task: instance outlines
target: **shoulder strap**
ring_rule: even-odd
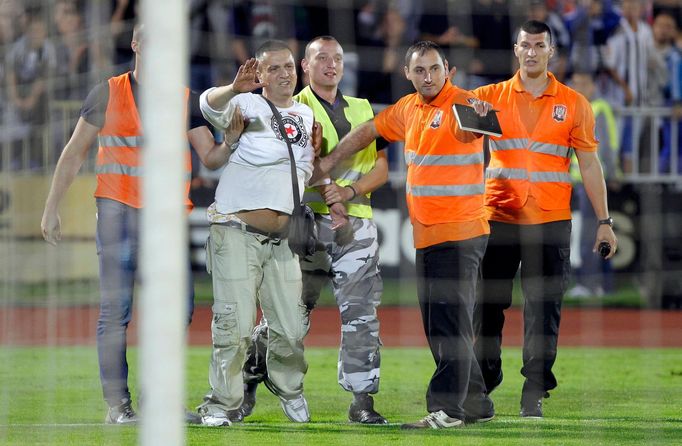
[[[281,115],[273,103],[262,95],[264,100],[268,103],[277,122],[280,134],[287,145],[289,153],[292,183],[294,200],[294,213],[301,201],[298,178],[296,172],[296,165],[290,140],[287,136],[284,127]]]

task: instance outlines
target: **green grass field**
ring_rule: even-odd
[[[362,427],[345,422],[350,397],[336,383],[336,349],[311,348],[306,351],[310,366],[305,385],[312,416],[311,424],[297,425],[286,421],[274,396],[261,387],[255,412],[245,423],[226,428],[187,427],[187,445],[227,444],[232,445],[452,445],[674,445],[682,442],[682,349],[607,349],[561,348],[555,369],[560,385],[545,403],[545,420],[526,420],[518,418],[520,349],[506,348],[504,356],[505,382],[492,394],[498,415],[492,422],[448,431],[400,431],[399,423],[418,419],[425,415],[424,392],[434,365],[427,349],[383,349],[381,390],[376,399],[376,406],[393,424],[380,427]],[[0,445],[136,445],[138,428],[103,425],[105,406],[101,399],[95,349],[91,347],[41,347],[19,348],[1,347],[0,352]],[[207,387],[207,364],[211,349],[201,347],[188,350],[187,405],[192,407],[199,403]],[[136,370],[136,349],[130,352],[132,371]]]

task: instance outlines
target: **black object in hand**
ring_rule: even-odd
[[[606,241],[601,241],[598,247],[598,251],[600,255],[604,258],[608,256],[610,254],[611,250],[611,245]]]

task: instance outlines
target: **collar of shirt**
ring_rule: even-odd
[[[435,97],[429,102],[424,101],[423,97],[417,93],[418,100],[417,105],[419,107],[436,107],[438,108],[446,104],[449,98],[451,93],[455,88],[452,84],[449,79],[446,79],[444,85],[436,97]]]
[[[549,80],[548,84],[542,96],[546,95],[551,96],[556,96],[558,92],[558,82],[555,77],[551,72],[547,72]],[[518,70],[512,79],[512,88],[517,92],[522,93],[527,92],[523,85],[520,75],[520,70]]]
[[[336,110],[339,106],[343,106],[342,108],[346,106],[347,104],[342,94],[341,90],[337,88],[337,91],[335,99],[333,103],[330,103],[317,94],[312,87],[310,89],[315,97],[316,97],[321,104],[325,105],[331,109]]]

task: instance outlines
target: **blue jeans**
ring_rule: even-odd
[[[97,325],[97,343],[101,381],[104,398],[110,406],[117,406],[131,398],[127,383],[128,373],[128,365],[126,357],[126,331],[132,315],[134,285],[137,278],[140,210],[113,200],[97,198],[97,220],[96,241],[99,260],[101,301],[99,318]],[[194,304],[194,296],[191,270],[189,276],[188,325],[191,320]]]

